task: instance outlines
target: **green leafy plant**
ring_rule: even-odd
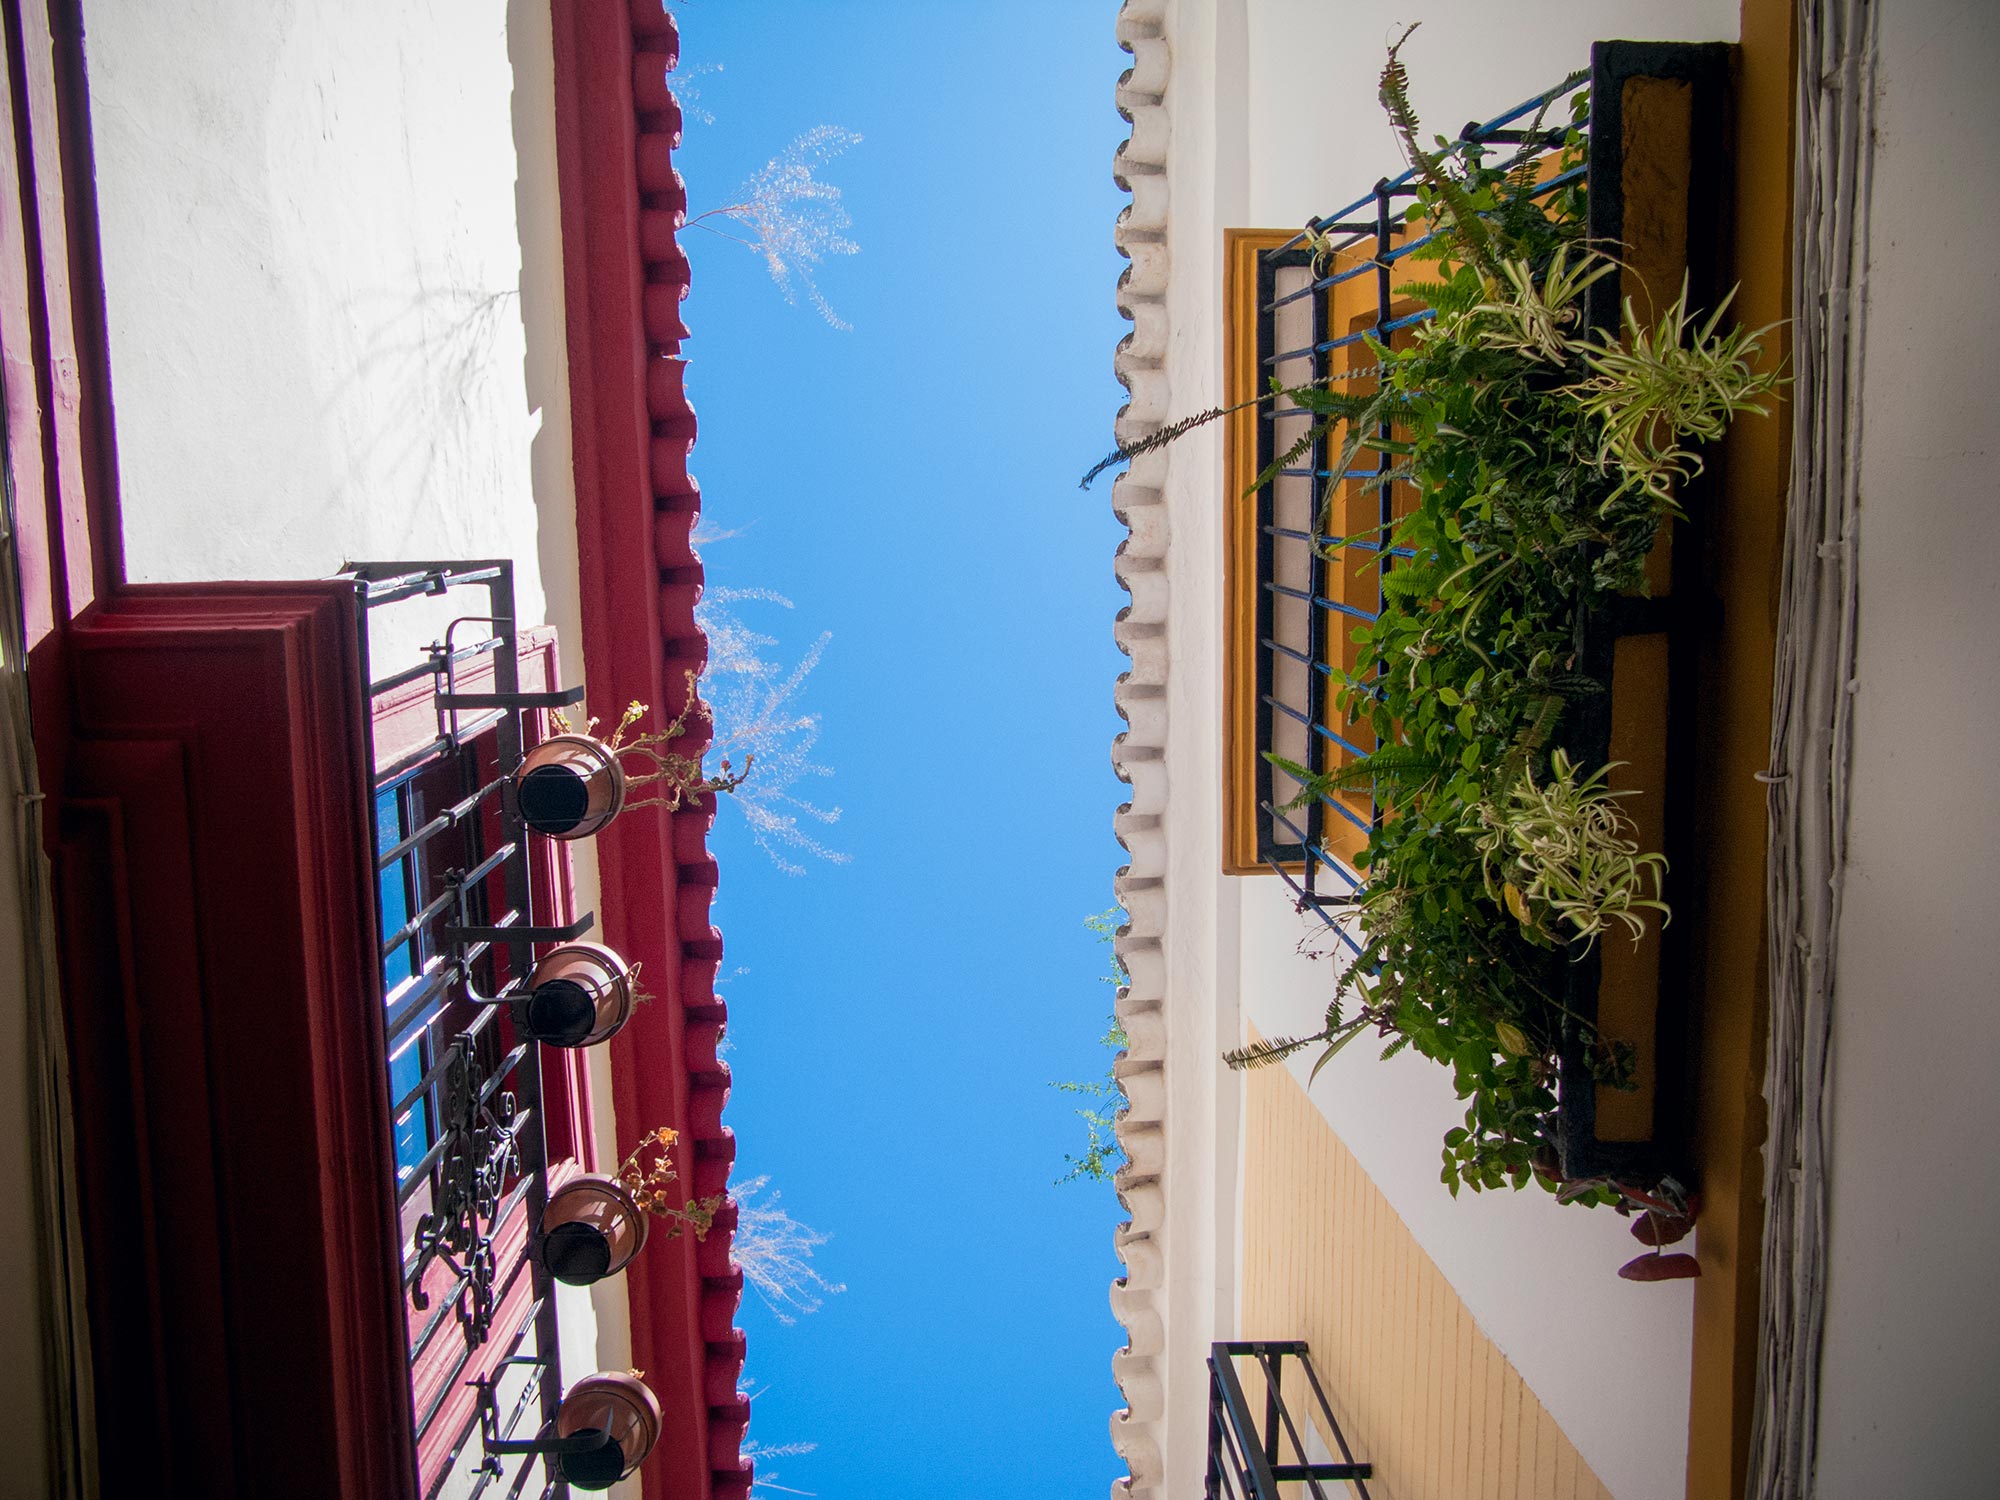
[[[1107,1028],[1098,1042],[1114,1053],[1114,1063],[1101,1079],[1056,1082],[1049,1085],[1060,1092],[1094,1101],[1073,1111],[1084,1123],[1088,1135],[1082,1155],[1064,1155],[1069,1169],[1055,1181],[1059,1184],[1076,1180],[1110,1181],[1127,1160],[1114,1132],[1118,1113],[1125,1107],[1125,1095],[1115,1073],[1115,1059],[1128,1045],[1128,1037],[1115,1014],[1107,1018]],[[1085,919],[1085,925],[1107,946],[1113,942],[1124,913],[1116,906]],[[1114,951],[1109,956],[1109,971],[1101,980],[1117,989],[1129,983],[1129,975]]]
[[[1470,826],[1483,859],[1486,892],[1523,925],[1550,936],[1540,914],[1544,911],[1563,922],[1587,947],[1616,920],[1636,942],[1644,933],[1642,910],[1658,911],[1664,923],[1671,913],[1660,897],[1666,865],[1664,855],[1644,852],[1624,834],[1631,828],[1616,803],[1632,793],[1612,792],[1605,783],[1615,761],[1582,778],[1560,747],[1551,753],[1549,775],[1539,783],[1530,769],[1505,792],[1504,801],[1481,803]]]
[[[1645,591],[1645,563],[1663,527],[1679,516],[1678,490],[1700,470],[1699,445],[1719,438],[1737,414],[1762,410],[1780,378],[1764,355],[1767,332],[1723,326],[1728,300],[1698,320],[1682,295],[1654,324],[1641,323],[1628,300],[1617,335],[1586,330],[1583,293],[1621,268],[1606,247],[1585,242],[1582,177],[1543,193],[1532,147],[1493,163],[1481,145],[1422,141],[1399,52],[1409,33],[1391,49],[1380,96],[1417,182],[1408,222],[1430,233],[1411,258],[1434,262],[1428,280],[1402,288],[1433,309],[1405,349],[1371,343],[1375,389],[1273,388],[1315,416],[1311,431],[1253,482],[1259,489],[1321,439],[1337,441],[1336,476],[1379,454],[1386,471],[1371,482],[1413,488],[1416,508],[1393,525],[1327,544],[1329,554],[1362,540],[1382,573],[1380,615],[1349,633],[1359,653],[1334,698],[1349,735],[1372,733],[1377,750],[1322,772],[1267,756],[1300,786],[1294,805],[1369,790],[1387,809],[1355,861],[1364,880],[1357,917],[1360,944],[1319,1033],[1257,1042],[1226,1055],[1231,1067],[1262,1067],[1319,1046],[1317,1069],[1364,1032],[1449,1066],[1466,1115],[1445,1137],[1441,1178],[1453,1191],[1542,1182],[1567,1202],[1645,1205],[1650,1184],[1559,1180],[1556,1059],[1573,1045],[1601,1084],[1628,1087],[1636,1058],[1564,1005],[1565,966],[1613,926],[1636,939],[1648,919],[1667,920],[1663,857],[1639,849],[1607,783],[1610,767],[1580,771],[1561,746],[1573,708],[1607,691],[1579,665],[1578,640],[1615,596]],[[1557,165],[1563,174],[1584,160],[1588,99],[1577,92]],[[1334,490],[1320,496],[1319,531],[1335,533]]]

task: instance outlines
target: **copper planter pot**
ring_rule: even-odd
[[[624,1186],[611,1176],[588,1174],[570,1179],[549,1198],[541,1220],[541,1259],[555,1279],[571,1285],[588,1285],[620,1271],[634,1258],[646,1241],[649,1220]]]
[[[512,778],[513,802],[523,822],[528,828],[552,838],[568,840],[592,836],[617,816],[625,804],[627,778],[616,754],[600,740],[585,735],[559,734],[544,741],[526,754]]]
[[[662,1430],[663,1414],[656,1396],[634,1373],[598,1373],[576,1383],[565,1396],[556,1415],[556,1434],[568,1438],[606,1432],[610,1440],[603,1447],[580,1453],[565,1454],[559,1461],[564,1477],[575,1489],[603,1490],[634,1472],[654,1447]]]
[[[528,995],[522,1011],[526,1031],[537,1040],[552,1046],[572,1048],[594,1045],[614,1035],[630,1018],[636,999],[631,966],[613,950],[601,944],[572,941],[552,950],[538,962],[528,979]]]

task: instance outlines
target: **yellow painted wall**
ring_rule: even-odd
[[[1306,1340],[1337,1418],[1357,1458],[1375,1464],[1370,1494],[1381,1500],[1608,1500],[1610,1495],[1502,1353],[1482,1334],[1462,1302],[1287,1069],[1273,1066],[1246,1074],[1242,1337]]]

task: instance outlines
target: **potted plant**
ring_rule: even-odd
[[[657,1442],[664,1422],[660,1403],[637,1371],[597,1373],[577,1382],[563,1397],[554,1422],[559,1439],[605,1438],[603,1445],[560,1454],[559,1463],[564,1478],[575,1488],[594,1491],[606,1489],[636,1471]]]
[[[701,806],[704,795],[732,791],[747,777],[753,757],[746,757],[742,771],[734,771],[726,758],[717,777],[704,775],[700,756],[687,756],[666,748],[684,736],[691,716],[709,717],[710,709],[696,696],[694,672],[687,672],[686,708],[662,730],[624,738],[649,710],[643,702],[631,702],[608,738],[594,735],[598,720],[592,716],[577,730],[560,710],[551,715],[558,731],[528,752],[511,778],[512,802],[524,825],[549,837],[566,840],[592,836],[622,812],[640,807],[665,806],[670,812],[685,806]],[[628,794],[639,788],[653,788],[648,795],[631,801]]]
[[[677,1177],[670,1158],[678,1133],[663,1126],[647,1134],[614,1175],[586,1174],[571,1179],[550,1197],[542,1215],[540,1241],[542,1262],[556,1279],[572,1285],[589,1285],[623,1269],[647,1242],[650,1217],[668,1221],[668,1239],[690,1230],[697,1240],[704,1238],[722,1204],[722,1195],[682,1202],[668,1190]]]
[[[628,1021],[636,1005],[648,998],[638,987],[639,964],[629,964],[609,946],[590,942],[570,942],[554,948],[537,963],[528,980],[528,997],[519,1012],[525,1031],[546,1045],[568,1048],[591,1046],[610,1038]]]

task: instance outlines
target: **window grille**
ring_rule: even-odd
[[[1380,615],[1383,579],[1408,552],[1393,545],[1394,528],[1415,502],[1408,483],[1390,482],[1391,456],[1335,474],[1344,434],[1337,426],[1276,472],[1244,502],[1254,506],[1254,825],[1258,857],[1355,952],[1360,941],[1341,919],[1358,900],[1361,882],[1354,860],[1386,811],[1372,791],[1335,791],[1311,797],[1299,777],[1271,761],[1273,756],[1318,776],[1373,751],[1373,731],[1336,707],[1336,695],[1359,654],[1350,632]],[[1414,172],[1404,172],[1256,258],[1254,370],[1258,387],[1326,385],[1364,395],[1375,377],[1374,344],[1399,349],[1432,313],[1399,289],[1425,273],[1426,263],[1409,259],[1433,237],[1405,217],[1417,190]],[[1551,157],[1563,132],[1520,128],[1537,117],[1566,118],[1563,100],[1587,80],[1579,74],[1490,121],[1465,127],[1455,152],[1505,152],[1508,162]],[[1255,472],[1261,476],[1294,447],[1312,421],[1311,413],[1280,397],[1256,411]],[[1551,194],[1584,175],[1581,167],[1545,175],[1538,193]]]
[[[436,733],[375,767],[373,828],[380,915],[382,1014],[393,1132],[414,1419],[423,1496],[563,1495],[568,1486],[533,1454],[507,1463],[476,1442],[481,1414],[470,1381],[498,1376],[499,1440],[529,1438],[556,1417],[562,1386],[553,1278],[530,1249],[550,1188],[541,1048],[515,1027],[508,1003],[533,966],[535,944],[579,938],[593,925],[589,914],[560,927],[536,927],[534,873],[524,829],[503,814],[504,787],[523,754],[522,712],[576,704],[582,691],[522,692],[510,563],[354,564],[361,599],[363,675],[373,648],[408,632],[383,626],[398,604],[442,627],[415,663],[370,682],[371,700],[429,679]],[[490,690],[467,691],[463,678],[490,677]]]
[[[1270,762],[1275,756],[1318,778],[1375,749],[1372,733],[1339,710],[1335,697],[1359,658],[1351,632],[1381,614],[1384,582],[1407,554],[1392,543],[1397,523],[1418,499],[1386,451],[1343,473],[1330,472],[1346,436],[1337,426],[1232,505],[1229,705],[1231,788],[1224,833],[1232,871],[1272,870],[1350,955],[1364,950],[1351,916],[1365,897],[1359,853],[1390,810],[1372,788],[1305,796],[1306,780]],[[1530,164],[1541,197],[1584,182],[1587,240],[1615,251],[1624,269],[1585,290],[1584,324],[1598,336],[1617,333],[1623,295],[1656,312],[1685,276],[1691,308],[1714,308],[1721,289],[1729,48],[1721,44],[1610,42],[1593,46],[1590,68],[1486,122],[1467,124],[1450,151],[1504,169]],[[1433,236],[1410,212],[1417,181],[1406,171],[1290,237],[1234,231],[1232,276],[1248,283],[1231,293],[1233,402],[1282,385],[1328,384],[1365,395],[1381,347],[1413,339],[1431,314],[1408,290],[1432,269],[1414,256]],[[1563,1168],[1571,1178],[1654,1179],[1686,1151],[1687,1034],[1702,893],[1675,874],[1677,922],[1646,934],[1640,950],[1598,943],[1561,965],[1562,1006],[1579,1024],[1565,1030],[1559,1062]],[[1589,770],[1617,760],[1648,793],[1635,815],[1656,820],[1647,837],[1674,871],[1695,870],[1700,809],[1694,791],[1703,652],[1715,632],[1700,535],[1683,545],[1669,528],[1648,563],[1650,595],[1601,601],[1578,620],[1574,669],[1606,687],[1566,711],[1556,736],[1574,764]],[[1311,417],[1280,398],[1244,413],[1232,439],[1239,485],[1265,473],[1306,431]],[[1634,1088],[1600,1090],[1587,1050],[1593,1030],[1635,1047]],[[1587,84],[1591,98],[1581,165],[1562,158],[1572,95]],[[1698,520],[1704,492],[1696,481],[1681,502]]]

